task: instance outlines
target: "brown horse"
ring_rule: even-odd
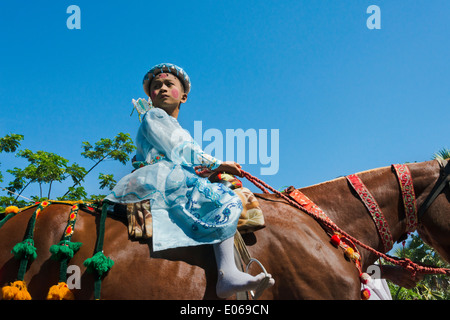
[[[250,254],[259,260],[276,281],[274,286],[264,292],[261,299],[360,299],[360,284],[359,273],[354,263],[344,258],[343,251],[331,244],[329,237],[317,221],[276,195],[259,193],[260,205],[265,215],[266,228],[243,236]],[[215,288],[217,276],[213,248],[209,245],[152,252],[151,240],[144,242],[128,240],[126,221],[109,217],[106,221],[104,244],[103,250],[115,263],[102,282],[101,299],[217,299]],[[360,200],[351,189],[345,177],[333,180],[299,190],[311,199],[342,229],[362,242],[378,250],[384,250],[374,222]],[[50,259],[49,247],[59,242],[67,222],[70,206],[62,204],[52,204],[43,210],[36,220],[34,240],[38,255],[36,259],[28,265],[24,280],[33,299],[45,299],[49,288],[58,282],[59,263]],[[394,241],[400,240],[406,231],[405,215],[398,180],[389,166],[364,172],[358,174],[378,202],[389,225]],[[84,260],[94,255],[99,215],[80,209],[72,241],[84,243],[68,264],[80,267],[81,289],[72,289],[76,299],[92,299],[94,294],[94,278],[83,265]],[[423,239],[440,253],[443,258],[450,262],[450,192],[447,186],[429,208],[419,223],[418,232]],[[27,209],[7,221],[0,230],[0,286],[16,279],[19,263],[10,252],[14,245],[22,240],[29,220],[35,209]],[[408,164],[412,175],[418,206],[422,204],[438,179],[441,170],[437,160],[428,162]],[[364,270],[378,258],[372,253],[360,248],[362,266]]]

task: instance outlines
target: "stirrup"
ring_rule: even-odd
[[[249,266],[250,266],[252,262],[256,262],[261,268],[265,274],[265,278],[259,283],[257,288],[253,291],[254,290],[250,290],[250,294],[253,300],[256,300],[261,296],[265,289],[267,289],[270,285],[271,276],[269,275],[264,267],[257,259],[251,258],[248,263],[246,267],[246,273],[248,273]]]

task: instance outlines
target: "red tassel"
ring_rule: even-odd
[[[333,245],[337,247],[337,245],[338,247],[341,241],[340,238],[337,234],[334,234],[331,238],[331,240],[330,240]]]

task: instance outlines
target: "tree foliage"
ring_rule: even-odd
[[[15,152],[18,147],[19,147],[21,139],[22,141],[24,137],[25,136],[18,134],[9,134],[4,137],[0,139],[0,153],[3,152]],[[1,171],[0,174],[0,183],[3,182],[3,177]]]
[[[28,160],[29,164],[22,173],[17,167],[15,172],[20,172],[20,176],[30,183],[34,183],[35,182],[39,184],[41,198],[43,197],[42,190],[43,184],[48,184],[48,194],[47,198],[50,198],[52,182],[60,182],[66,179],[66,171],[68,160],[56,154],[43,151],[32,152],[29,148],[18,152],[17,156]],[[13,173],[13,171],[8,170],[9,173]]]
[[[56,197],[57,200],[73,200],[102,199],[104,195],[88,195],[82,184],[89,173],[103,161],[108,160],[118,161],[125,165],[129,160],[129,154],[136,149],[129,134],[119,133],[112,139],[102,138],[93,145],[88,142],[82,142],[82,156],[93,161],[93,165],[88,169],[75,162],[71,163],[65,158],[57,154],[41,150],[34,152],[29,149],[17,150],[24,136],[19,134],[10,134],[0,139],[0,152],[17,152],[15,156],[27,160],[27,165],[21,168],[17,167],[6,170],[12,177],[6,188],[1,189],[7,194],[0,196],[0,213],[9,205],[23,206],[36,201],[52,198],[52,184],[61,183],[68,179],[72,180],[72,184],[64,195]],[[99,189],[112,189],[116,183],[113,174],[99,174]],[[23,193],[29,186],[37,183],[39,187],[39,193],[28,198],[24,197]],[[3,182],[3,176],[0,171],[0,182]]]
[[[423,279],[414,288],[410,289],[403,288],[389,282],[388,283],[393,299],[400,300],[446,300],[450,299],[450,281],[447,275],[425,275]],[[407,258],[417,263],[443,268],[448,268],[450,267],[435,251],[435,250],[422,241],[422,240],[417,234],[411,234],[410,239],[404,246],[395,250],[394,255],[401,258]]]
[[[93,160],[95,163],[91,168],[78,176],[72,187],[74,188],[81,183],[86,175],[90,173],[93,169],[103,161],[108,160],[115,160],[125,164],[129,161],[129,154],[135,150],[135,147],[129,134],[120,133],[112,139],[103,138],[96,142],[94,146],[88,142],[83,142],[81,147],[85,150],[80,154],[84,157]],[[115,182],[112,175],[106,175],[100,174],[100,188],[103,189],[106,187],[113,189]],[[70,189],[63,196],[63,198],[75,189]]]
[[[444,148],[440,150],[433,155],[433,159],[437,159],[446,160],[450,159],[450,149],[446,148]]]
[[[24,136],[19,134],[9,134],[4,137],[0,139],[0,152],[15,152],[19,145],[20,145],[20,141],[23,140]]]
[[[109,158],[115,160],[119,161],[124,165],[129,159],[128,154],[132,152],[135,148],[133,142],[128,134],[123,133],[119,133],[114,139],[108,139],[102,138],[93,146],[88,142],[83,142],[83,146],[84,152],[81,152],[83,156],[90,159],[102,161]]]

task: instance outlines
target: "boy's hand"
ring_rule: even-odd
[[[243,176],[240,169],[241,169],[241,165],[235,162],[231,161],[225,161],[216,169],[213,171],[224,172],[237,176],[241,177]]]

